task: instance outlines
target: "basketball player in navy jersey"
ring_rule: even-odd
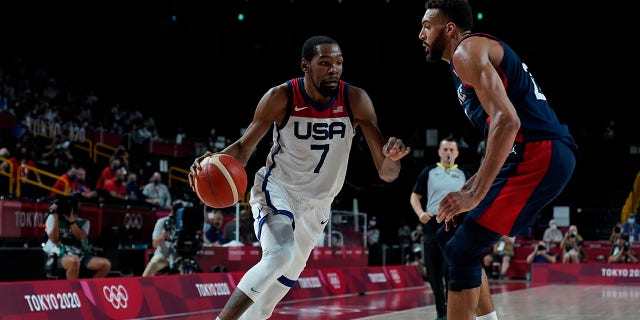
[[[269,318],[277,304],[291,288],[303,270],[314,246],[324,234],[323,230],[330,218],[332,202],[343,186],[353,137],[358,126],[367,141],[379,177],[386,182],[392,182],[398,177],[401,166],[400,159],[411,151],[400,139],[392,137],[385,141],[377,123],[376,113],[371,100],[365,90],[342,81],[343,55],[337,42],[327,36],[313,36],[304,43],[300,66],[305,76],[289,80],[268,90],[258,103],[253,119],[242,137],[220,152],[237,158],[245,165],[261,139],[272,128],[273,144],[264,164],[255,175],[250,201],[254,218],[254,229],[262,249],[262,259],[246,272],[217,318],[222,320],[241,319],[255,320]],[[194,160],[189,175],[191,188],[201,167],[199,163],[212,153],[208,152]]]
[[[467,0],[428,0],[426,4],[419,34],[427,55],[427,60],[432,62],[444,60],[449,64],[459,101],[471,123],[484,133],[486,141],[486,154],[477,171],[464,185],[460,191],[448,193],[441,201],[436,220],[446,224],[437,233],[437,238],[449,264],[450,272],[447,312],[448,319],[472,319],[475,313],[477,319],[498,319],[489,294],[486,276],[480,263],[482,257],[502,235],[516,236],[532,225],[541,210],[560,194],[572,176],[576,163],[577,147],[566,125],[559,120],[535,81],[527,66],[507,44],[492,35],[472,33],[472,12]],[[460,222],[456,217],[463,212],[468,212]],[[457,229],[449,231],[451,225],[458,225]]]

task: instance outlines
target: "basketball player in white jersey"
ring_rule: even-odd
[[[340,80],[343,69],[343,58],[341,49],[337,42],[327,36],[313,36],[305,42],[302,49],[301,68],[305,76],[289,80],[268,90],[258,103],[253,119],[242,137],[220,152],[237,157],[245,166],[261,139],[273,127],[273,144],[264,165],[255,175],[250,202],[255,221],[254,228],[262,249],[262,259],[246,272],[217,318],[222,320],[243,319],[257,320],[269,318],[277,304],[291,288],[303,270],[314,246],[323,235],[323,230],[330,218],[330,206],[343,185],[353,138],[358,126],[365,137],[380,178],[390,183],[398,177],[401,166],[400,159],[411,151],[399,138],[391,137],[385,142],[377,123],[377,118],[371,99],[365,91]],[[190,185],[194,189],[194,181],[200,169],[200,161],[213,153],[208,152],[194,160],[189,175]]]

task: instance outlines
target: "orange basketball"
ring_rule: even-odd
[[[203,203],[213,208],[223,208],[231,206],[237,203],[244,195],[247,185],[247,177],[246,172],[241,162],[232,156],[225,154],[215,154],[202,160],[201,165],[202,168],[196,178],[195,185],[195,192]]]

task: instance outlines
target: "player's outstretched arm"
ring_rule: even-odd
[[[287,90],[286,83],[272,88],[265,93],[258,103],[254,115],[253,119],[242,136],[224,149],[220,153],[231,155],[240,161],[245,166],[260,140],[264,137],[274,123],[278,123],[284,119],[287,100]],[[212,152],[208,151],[196,158],[190,168],[189,179],[190,187],[194,188],[195,177],[201,169],[200,162],[205,158],[213,154]]]

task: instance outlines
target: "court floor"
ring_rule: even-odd
[[[570,285],[558,284],[534,287],[525,281],[492,281],[490,286],[499,319],[504,320],[516,319],[535,320],[573,320],[606,319],[616,320],[623,319],[640,319],[640,286],[602,285]],[[276,308],[270,320],[344,320],[348,319],[359,320],[429,320],[437,318],[432,293],[427,283],[425,288],[368,293],[364,295],[332,297],[283,303]],[[183,315],[169,319],[192,320],[213,320],[218,310],[212,310],[199,314]]]

